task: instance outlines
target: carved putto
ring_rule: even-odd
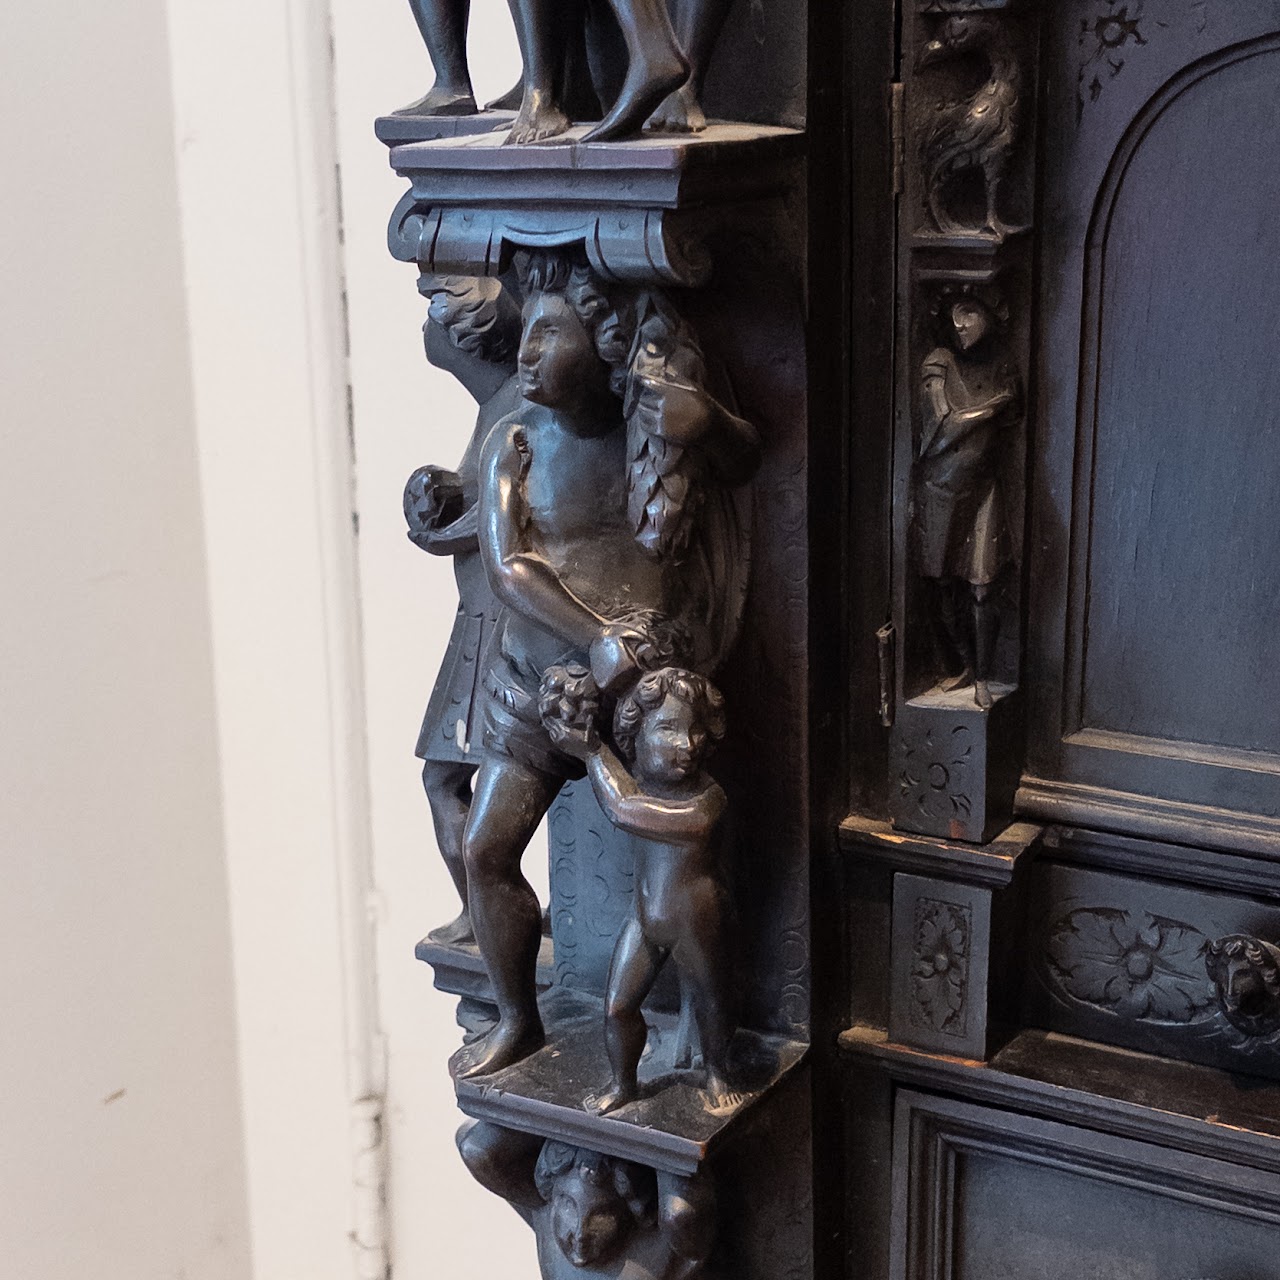
[[[928,584],[944,670],[943,689],[973,687],[976,704],[985,709],[992,705],[1000,624],[999,581],[1014,561],[999,468],[1002,455],[1010,447],[1006,437],[1020,421],[1020,380],[997,351],[996,335],[1002,317],[999,302],[971,288],[940,291],[936,311],[944,343],[927,354],[921,369],[920,425],[915,464],[914,515],[918,571]]]
[[[983,233],[1001,241],[1014,230],[1000,216],[1001,193],[1020,134],[1021,72],[1007,29],[1007,17],[968,12],[947,17],[919,55],[920,70],[936,67],[970,55],[985,60],[989,72],[979,87],[969,95],[952,100],[938,100],[926,122],[922,144],[923,179],[928,209],[936,229],[943,234]],[[981,185],[981,222],[957,212],[961,183],[974,176]]]
[[[668,958],[673,958],[681,982],[683,1026],[697,1031],[706,1078],[707,1107],[714,1113],[730,1109],[743,1099],[732,1086],[729,1054],[734,1028],[731,988],[728,896],[719,873],[715,833],[728,802],[722,789],[704,770],[705,760],[726,732],[723,697],[703,676],[671,666],[644,674],[617,704],[611,743],[602,740],[590,698],[566,697],[563,691],[581,680],[571,673],[549,672],[541,713],[554,742],[585,763],[599,805],[613,824],[632,837],[636,884],[633,908],[613,951],[605,1009],[605,1039],[613,1076],[606,1088],[587,1098],[586,1107],[604,1115],[639,1098],[637,1074],[648,1031],[640,1009]]]

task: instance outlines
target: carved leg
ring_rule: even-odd
[[[395,114],[415,116],[470,115],[477,111],[467,63],[466,44],[470,0],[410,0],[414,16],[428,50],[436,76],[435,84],[425,96]]]
[[[628,920],[616,945],[611,962],[605,1016],[605,1039],[612,1071],[611,1085],[603,1094],[588,1096],[585,1106],[603,1116],[638,1097],[637,1070],[644,1047],[647,1031],[641,1008],[666,958],[666,951],[649,943],[638,920]]]
[[[489,757],[480,766],[464,842],[473,930],[492,983],[499,1012],[499,1024],[484,1038],[456,1053],[450,1066],[460,1079],[497,1072],[535,1051],[546,1041],[536,999],[536,965],[541,936],[541,910],[536,895],[521,873],[519,860],[562,784],[561,780],[501,757]]]
[[[467,878],[463,852],[464,835],[472,798],[471,782],[476,772],[475,766],[427,760],[423,766],[423,783],[432,815],[437,842],[462,904],[462,911],[454,921],[434,931],[430,936],[436,941],[448,944],[468,943],[474,940],[469,911]]]
[[[664,0],[609,0],[623,33],[628,59],[628,70],[620,95],[605,118],[586,135],[584,142],[614,140],[638,133],[651,114],[666,97],[681,86],[688,78],[689,64],[677,43]]]
[[[988,684],[995,674],[1000,626],[1000,610],[993,583],[975,585],[971,587],[975,643],[974,649],[975,697],[977,704],[985,710],[991,708],[993,701]]]
[[[933,615],[936,619],[939,647],[943,652],[944,662],[947,667],[957,658],[961,662],[960,673],[944,678],[938,685],[945,692],[965,687],[973,680],[975,657],[968,586],[953,579],[929,579],[934,604]]]
[[[708,1107],[713,1113],[729,1110],[741,1103],[744,1094],[730,1086],[729,1051],[735,1026],[728,970],[730,960],[726,922],[726,906],[722,890],[708,876],[687,885],[682,912],[683,924],[674,955],[688,989],[706,1062]]]
[[[572,21],[582,21],[580,4],[568,4],[563,0],[509,0],[524,64],[523,97],[517,117],[506,140],[507,144],[527,144],[553,137],[566,131],[571,123],[560,104],[561,77]]]
[[[1007,224],[999,217],[1000,192],[1003,184],[1005,160],[1002,156],[997,163],[984,168],[987,202],[985,230],[1001,242],[1018,229]]]
[[[690,74],[684,85],[662,103],[652,117],[649,127],[679,132],[698,132],[705,128],[706,120],[701,104],[704,81],[714,47],[732,4],[732,0],[676,0],[676,33],[678,42],[690,63]]]

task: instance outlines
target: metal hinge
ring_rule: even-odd
[[[904,85],[900,82],[893,82],[891,86],[891,122],[893,189],[895,197],[903,193],[906,158],[904,94]]]
[[[887,728],[892,726],[894,722],[896,702],[896,631],[893,623],[887,623],[876,632],[878,663],[880,704],[879,709],[880,724]]]

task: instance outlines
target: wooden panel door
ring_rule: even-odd
[[[1074,1],[1045,7],[1037,400],[1034,413],[1028,658],[1029,748],[1019,807],[1042,817],[1280,858],[1280,192],[1280,6],[1270,0]]]

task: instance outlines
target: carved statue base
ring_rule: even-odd
[[[976,705],[971,687],[948,692],[930,691],[899,706],[891,742],[890,812],[894,829],[985,845],[1009,822],[1017,782],[1016,747],[1020,730],[1019,698],[1011,687],[992,685],[993,705],[987,710]]]
[[[471,115],[459,116],[419,116],[403,114],[394,114],[378,117],[375,122],[375,136],[385,145],[393,147],[409,143],[425,142],[443,139],[459,139],[483,134],[508,131],[515,118],[514,111],[486,110]]]

